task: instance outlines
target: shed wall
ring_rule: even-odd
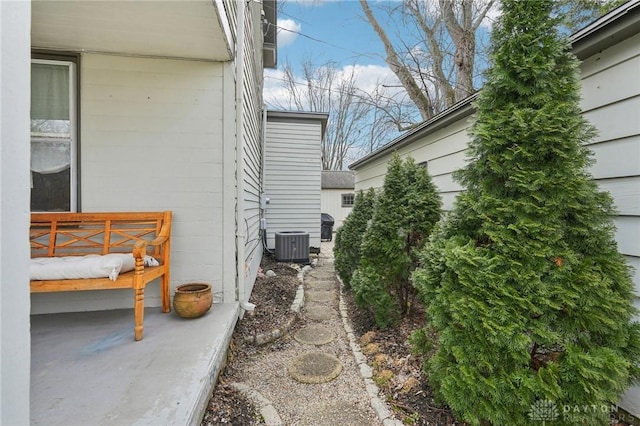
[[[321,208],[320,188],[321,184],[321,167],[320,144],[322,135],[321,124],[316,121],[278,121],[268,120],[266,133],[264,183],[265,193],[270,200],[265,213],[267,225],[267,245],[269,249],[275,249],[275,232],[300,231],[309,233],[309,243],[312,248],[320,248]]]
[[[321,212],[331,215],[334,219],[333,231],[335,231],[342,226],[346,218],[352,210],[352,206],[346,207],[342,207],[342,194],[355,194],[354,189],[321,189]]]

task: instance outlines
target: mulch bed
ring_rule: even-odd
[[[237,425],[257,425],[262,424],[256,409],[247,399],[234,388],[226,383],[219,381],[214,390],[212,398],[209,402],[203,419],[201,423],[202,426],[211,426],[224,424]]]
[[[354,302],[352,292],[346,290],[343,295],[355,334],[359,337],[361,348],[374,372],[374,381],[385,395],[387,403],[398,419],[405,424],[418,425],[467,425],[456,419],[448,408],[438,406],[434,401],[433,393],[422,370],[422,359],[412,353],[408,338],[413,331],[423,327],[425,323],[424,311],[416,300],[412,304],[412,308],[406,317],[394,327],[379,329],[370,313],[357,307]]]
[[[236,328],[234,337],[248,337],[256,333],[264,333],[283,326],[287,320],[292,314],[290,309],[300,283],[297,277],[298,271],[287,264],[275,262],[272,258],[264,256],[261,267],[253,289],[249,301],[257,306],[253,311],[247,312]],[[271,277],[265,275],[269,271],[273,271],[277,276]]]

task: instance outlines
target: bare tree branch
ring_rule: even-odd
[[[405,88],[409,97],[410,97],[420,112],[423,119],[429,119],[433,114],[433,107],[425,96],[408,69],[401,63],[400,59],[386,33],[376,19],[368,4],[367,0],[360,0],[361,6],[369,22],[383,43],[387,57],[386,62]]]
[[[388,65],[398,78],[421,114],[423,120],[427,119],[444,109],[474,93],[474,77],[478,74],[476,68],[476,38],[479,27],[497,0],[404,0],[403,7],[388,10],[390,14],[401,14],[406,26],[414,26],[418,31],[414,46],[409,46],[401,40],[396,47],[376,18],[367,0],[359,0],[368,21],[384,45]]]

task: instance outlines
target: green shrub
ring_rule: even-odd
[[[373,214],[373,207],[375,203],[375,190],[372,188],[365,192],[358,192],[355,199],[353,209],[337,232],[334,244],[334,262],[335,268],[346,288],[350,288],[352,276],[360,261],[362,240],[368,224]]]
[[[442,399],[469,424],[519,425],[538,424],[546,419],[556,424],[602,425],[608,423],[608,408],[640,373],[640,327],[633,319],[631,274],[616,246],[611,218],[614,213],[610,196],[600,191],[587,170],[591,160],[584,144],[593,137],[594,131],[581,115],[579,104],[580,90],[577,61],[569,52],[568,42],[557,35],[549,0],[528,1],[502,0],[503,14],[493,32],[493,65],[477,102],[477,119],[473,127],[469,165],[455,176],[467,189],[458,198],[445,223],[435,231],[421,257],[424,267],[414,272],[414,281],[427,305],[430,324],[438,331],[437,351],[426,363],[431,383]],[[544,419],[544,407],[556,408],[557,417]],[[567,417],[565,407],[599,407],[571,412]]]
[[[360,265],[352,280],[352,284],[356,303],[371,310],[374,314],[377,324],[381,327],[388,326],[407,312],[414,290],[409,278],[418,261],[416,250],[422,248],[440,215],[440,198],[425,168],[416,165],[413,159],[408,158],[403,162],[396,152],[389,162],[383,188],[376,201],[371,224],[365,233],[362,245]]]

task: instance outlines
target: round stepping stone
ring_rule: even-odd
[[[297,357],[289,364],[288,371],[289,375],[295,380],[301,383],[312,384],[326,383],[338,377],[342,371],[342,362],[334,356],[323,352],[317,352],[308,352]]]
[[[308,301],[315,302],[331,302],[336,300],[336,295],[334,291],[314,291],[313,290],[305,292],[305,297]]]
[[[297,341],[304,344],[323,345],[331,342],[336,339],[336,333],[331,330],[321,326],[312,325],[301,329],[296,332],[293,337]]]
[[[337,317],[337,311],[334,309],[325,305],[307,305],[304,310],[304,316],[309,319],[314,320],[318,320],[320,321],[333,319]]]

